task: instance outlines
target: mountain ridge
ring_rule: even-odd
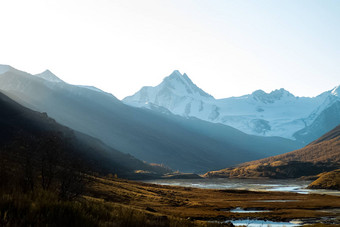
[[[0,132],[0,146],[2,152],[6,152],[6,148],[15,145],[13,149],[21,151],[20,144],[25,144],[35,143],[35,140],[41,140],[41,143],[45,143],[44,139],[49,140],[48,135],[58,136],[61,144],[66,155],[74,155],[80,160],[85,163],[88,169],[103,174],[109,173],[132,179],[137,179],[144,176],[136,174],[133,172],[138,170],[153,171],[158,171],[162,168],[153,167],[135,158],[128,154],[125,154],[109,147],[99,140],[82,133],[72,130],[65,126],[59,124],[45,113],[36,112],[20,105],[5,95],[0,92],[0,103],[2,108],[0,114],[0,123],[1,127]],[[27,154],[21,153],[22,157]],[[35,144],[35,150],[37,145]]]
[[[301,144],[287,139],[270,137],[266,138],[251,136],[225,125],[219,124],[214,124],[194,118],[185,118],[168,113],[164,114],[151,110],[132,107],[124,104],[112,95],[65,83],[54,83],[23,72],[11,71],[0,75],[0,89],[7,95],[23,105],[40,112],[45,112],[58,122],[71,128],[99,139],[113,148],[130,154],[139,159],[152,163],[164,164],[175,170],[179,170],[183,172],[204,172],[217,169],[260,158],[282,153],[301,147]]]
[[[42,78],[51,82],[64,82],[49,70],[48,69],[44,71],[41,73],[33,75],[36,76],[40,78]]]
[[[295,96],[288,91],[282,88],[267,93],[262,90],[257,90],[250,94],[236,97],[217,99],[210,95],[193,95],[193,91],[184,89],[178,84],[168,84],[169,78],[189,78],[186,74],[181,75],[178,71],[174,71],[171,75],[165,78],[159,85],[152,87],[144,87],[133,95],[127,97],[122,100],[126,104],[137,107],[150,109],[158,106],[166,109],[174,114],[186,117],[195,117],[206,121],[228,125],[251,135],[270,136],[278,136],[291,139],[300,139],[295,137],[295,133],[311,125],[317,117],[328,107],[340,99],[338,95],[339,86],[338,86],[315,97],[299,97]],[[302,139],[303,142],[308,143],[314,139],[310,137]],[[340,121],[340,114],[339,112],[336,122],[331,126],[335,127]],[[206,93],[195,85],[197,92],[194,94],[201,94],[199,91]],[[320,136],[325,132],[321,130],[316,136]],[[190,80],[193,85],[194,83]]]

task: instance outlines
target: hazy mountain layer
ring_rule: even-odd
[[[122,103],[113,96],[98,89],[92,87],[69,85],[47,71],[36,76],[11,68],[0,75],[0,89],[12,98],[24,105],[41,112],[46,112],[60,123],[94,137],[98,138],[115,149],[131,154],[136,157],[147,162],[162,163],[175,170],[201,172],[219,169],[240,163],[290,151],[302,146],[290,140],[279,138],[269,138],[250,136],[230,127],[220,124],[214,124],[196,119],[189,119],[176,116],[167,111],[163,107],[163,114],[156,111],[131,107]],[[154,108],[160,109],[156,105]]]
[[[55,122],[44,113],[35,112],[16,103],[0,92],[0,104],[1,108],[0,115],[0,148],[6,150],[7,147],[12,147],[11,149],[20,151],[22,146],[29,147],[34,150],[38,148],[40,143],[51,143],[46,149],[52,149],[52,146],[60,146],[64,152],[81,160],[87,165],[87,169],[105,174],[109,173],[116,174],[122,177],[133,178],[144,177],[134,173],[139,170],[154,172],[154,175],[166,173],[164,169],[153,167],[127,154],[124,154],[107,146],[97,139],[72,130]],[[54,140],[48,141],[43,141],[52,139],[48,135],[60,137],[59,145]],[[26,152],[25,150],[20,152]]]
[[[322,114],[325,109],[330,108],[336,103],[340,101],[339,94],[339,86],[330,91],[325,92],[318,96],[313,98],[303,97],[296,97],[284,89],[277,90],[267,93],[261,90],[258,90],[249,95],[220,99],[216,99],[199,88],[192,82],[186,74],[181,75],[178,71],[174,71],[171,75],[165,78],[162,83],[154,87],[144,87],[132,96],[126,97],[123,101],[128,105],[152,109],[156,106],[162,107],[175,114],[186,117],[195,117],[206,121],[228,125],[249,134],[265,136],[278,136],[293,139],[300,139],[307,143],[317,138],[340,123],[340,111],[335,107],[332,119],[325,118],[320,122],[313,125],[317,118]]]

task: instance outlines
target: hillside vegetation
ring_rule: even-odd
[[[315,141],[301,149],[284,154],[263,159],[242,164],[234,168],[229,168],[217,171],[212,171],[205,174],[204,177],[216,177],[239,178],[255,178],[259,177],[278,178],[295,178],[303,176],[310,176],[319,174],[319,173],[331,171],[340,167],[340,126],[338,126]]]
[[[152,209],[141,209],[136,206],[131,206],[125,202],[129,202],[127,195],[118,189],[120,186],[114,181],[112,176],[108,178],[113,182],[116,187],[105,187],[111,194],[106,194],[110,196],[109,202],[105,199],[106,195],[96,188],[97,182],[106,179],[98,177],[98,174],[91,172],[91,169],[86,169],[78,160],[72,159],[69,155],[63,154],[61,162],[56,158],[53,159],[44,152],[40,152],[36,153],[34,158],[30,158],[32,152],[28,151],[27,155],[16,153],[8,153],[1,149],[0,156],[0,226],[8,227],[17,226],[91,226],[113,226],[178,227],[204,227],[227,226],[225,225],[189,220],[171,215],[167,215],[154,213]],[[52,146],[48,151],[54,152],[56,151]],[[131,191],[129,197],[137,192]],[[48,159],[42,160],[44,155]]]
[[[311,183],[308,187],[308,188],[313,189],[323,189],[340,190],[340,169],[335,170],[330,172],[320,174],[318,179]]]
[[[88,197],[89,194],[93,194],[93,185],[95,180],[106,175],[111,179],[121,176],[128,177],[133,179],[159,176],[170,171],[160,165],[150,165],[140,161],[131,156],[120,152],[108,147],[100,141],[84,134],[73,131],[68,128],[58,124],[45,114],[32,111],[19,105],[0,93],[0,183],[0,226],[119,226],[164,226],[169,227],[174,226],[222,226],[218,224],[195,222],[172,216],[156,215],[150,212],[120,203],[105,203],[100,197]],[[126,197],[120,193],[119,200],[124,201]]]
[[[57,123],[54,119],[49,118],[46,113],[39,113],[26,108],[13,101],[6,96],[0,93],[0,104],[1,108],[0,115],[0,154],[13,160],[17,159],[22,160],[29,159],[27,162],[34,164],[34,162],[45,162],[46,160],[57,165],[57,162],[64,163],[69,158],[74,159],[82,163],[87,168],[102,174],[107,174],[109,173],[116,174],[120,177],[135,179],[147,177],[157,177],[169,172],[170,170],[158,165],[150,165],[139,160],[128,154],[125,154],[109,147],[99,140],[79,132],[70,129]],[[148,174],[138,174],[137,170],[143,170],[142,172]]]

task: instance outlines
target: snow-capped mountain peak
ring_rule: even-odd
[[[235,97],[220,99],[215,99],[195,85],[186,74],[182,74],[176,69],[172,74],[165,78],[162,83],[154,87],[144,87],[134,95],[125,98],[123,102],[129,105],[156,110],[161,109],[165,109],[174,114],[186,117],[194,117],[214,123],[219,123],[231,126],[249,134],[265,136],[279,136],[287,138],[294,139],[294,133],[311,125],[325,110],[340,101],[339,96],[340,87],[338,86],[333,89],[313,98],[305,97],[296,97],[288,91],[282,88],[274,90],[268,93],[262,90],[257,90],[250,94],[239,97]]]
[[[7,73],[5,72],[9,71],[12,67],[8,65],[4,65],[0,64],[0,74]]]
[[[44,79],[51,82],[64,82],[60,79],[54,74],[49,70],[45,70],[45,71],[39,74],[36,74],[34,75],[40,78]]]
[[[295,96],[288,91],[282,88],[281,89],[277,89],[269,93],[267,93],[262,90],[258,90],[254,91],[251,95],[255,101],[256,100],[265,103],[273,103],[276,101],[288,98],[295,98]]]
[[[335,96],[338,96],[339,98],[340,89],[340,85],[337,86],[333,89],[331,90],[331,94]]]
[[[163,81],[159,86],[169,89],[178,94],[192,96],[201,96],[207,98],[212,98],[212,96],[205,92],[194,84],[191,80],[187,75],[186,73],[182,74],[177,70],[174,70],[173,73],[163,79]]]
[[[178,71],[180,70],[174,70],[169,76],[164,78],[164,80],[169,79],[174,79],[182,77],[182,74]]]
[[[154,87],[146,86],[132,96],[127,97],[122,101],[127,104],[138,107],[150,108],[150,106],[156,106],[165,108],[173,113],[185,116],[189,116],[199,114],[204,114],[215,118],[218,114],[215,106],[209,103],[215,100],[212,96],[205,92],[194,84],[186,74],[181,74],[177,69],[168,76],[163,79],[162,83]]]

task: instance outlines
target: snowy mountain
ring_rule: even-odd
[[[93,94],[98,93],[104,94],[108,96],[112,96],[112,94],[103,91],[97,88],[92,86],[80,85],[71,85],[65,82],[59,78],[49,70],[45,70],[44,72],[38,74],[32,75],[28,73],[18,70],[10,66],[6,65],[0,65],[0,75],[3,75],[1,79],[2,84],[1,84],[0,88],[5,91],[21,91],[23,94],[27,88],[31,86],[28,85],[33,84],[33,80],[36,81],[40,81],[44,83],[46,87],[53,89],[64,89],[68,91],[77,95],[83,95],[91,97]],[[22,80],[18,80],[15,78],[9,77],[6,75],[10,73],[15,73],[28,80],[30,84],[23,83]],[[15,83],[12,82],[15,81]]]
[[[0,74],[2,74],[10,70],[12,68],[8,65],[1,65],[0,63]]]
[[[291,139],[297,139],[293,134],[312,124],[320,114],[321,112],[340,100],[339,95],[339,86],[316,97],[311,98],[307,97],[297,97],[282,88],[269,93],[259,90],[247,95],[222,99],[216,99],[199,88],[192,82],[186,74],[181,74],[176,70],[169,76],[164,79],[162,83],[154,87],[144,87],[134,95],[125,98],[123,102],[131,106],[156,109],[155,105],[164,108],[175,114],[186,117],[195,117],[207,121],[215,123],[220,123],[231,126],[248,134],[263,136],[278,136]],[[340,123],[340,113],[335,117],[336,121],[332,123],[333,127]]]
[[[133,106],[140,107],[147,107],[151,109],[149,104],[150,104],[165,108],[169,110],[173,113],[186,116],[199,115],[203,109],[213,108],[210,104],[214,99],[212,96],[206,93],[195,85],[189,78],[186,74],[182,74],[176,69],[171,75],[165,78],[161,84],[155,87],[144,87],[137,93],[133,96],[125,98],[124,102]],[[198,118],[204,118],[204,115]],[[196,111],[193,115],[192,111]]]
[[[49,70],[45,70],[45,71],[39,74],[35,74],[35,76],[46,80],[51,82],[55,82],[59,83],[60,82],[64,82],[60,79]]]

